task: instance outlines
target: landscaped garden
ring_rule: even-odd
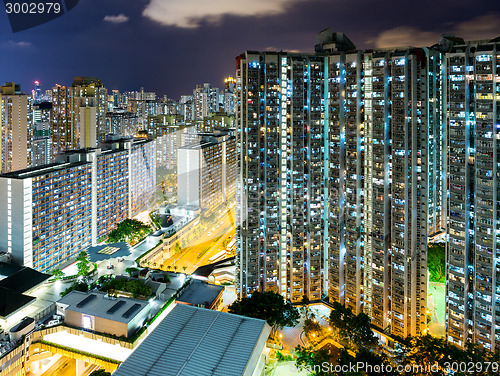
[[[133,246],[139,242],[143,239],[153,231],[152,227],[140,221],[133,219],[126,219],[118,224],[116,228],[110,232],[108,236],[107,243],[113,243],[117,242],[124,241]]]

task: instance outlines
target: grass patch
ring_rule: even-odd
[[[446,266],[445,261],[446,257],[445,252],[445,243],[436,243],[428,245],[428,251],[427,260],[429,275],[429,280],[432,282],[445,283],[445,274]]]
[[[121,364],[121,362],[114,359],[109,358],[99,355],[79,350],[69,347],[57,344],[43,340],[40,340],[36,342],[43,344],[57,348],[74,353],[84,356],[101,360],[109,363],[120,364]]]

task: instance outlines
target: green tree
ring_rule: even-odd
[[[104,370],[105,369],[100,369],[95,371],[94,371],[88,376],[111,376],[111,373]]]
[[[281,295],[270,291],[265,292],[255,292],[249,297],[238,300],[229,306],[229,312],[245,316],[263,319],[271,326],[275,333],[278,328],[281,329],[284,327],[293,327],[297,325],[299,321],[300,315],[297,309],[289,302],[285,301]]]
[[[310,301],[307,295],[303,295],[301,303],[301,306],[303,310],[305,317],[308,318],[309,308]]]
[[[371,329],[369,317],[364,313],[360,313],[359,315],[354,315],[350,309],[335,301],[329,319],[331,326],[337,329],[340,337],[345,338],[346,342],[345,344],[351,347],[375,346],[377,344],[377,340],[372,330]]]
[[[322,325],[318,323],[315,319],[307,318],[306,318],[304,322],[303,328],[306,334],[312,334],[321,335],[324,329]]]
[[[62,292],[60,293],[61,297],[63,297],[73,291],[77,291],[86,292],[89,290],[89,286],[87,283],[83,282],[74,282],[74,283]]]
[[[77,261],[77,267],[78,271],[77,275],[83,277],[85,281],[88,279],[88,275],[90,271],[90,263],[88,255],[88,253],[84,251],[80,252],[76,259]]]
[[[60,269],[54,269],[53,271],[52,269],[52,274],[57,281],[65,276],[65,273]]]
[[[300,370],[304,370],[312,373],[309,374],[316,376],[331,375],[329,369],[325,369],[323,366],[324,363],[329,364],[333,364],[337,361],[326,349],[315,350],[311,347],[305,347],[298,345],[294,350],[296,357],[295,366]]]
[[[428,268],[429,274],[429,281],[434,282],[445,283],[445,271],[446,267],[445,262],[446,255],[445,254],[445,243],[436,243],[428,246],[427,261]]]
[[[470,365],[479,363],[484,365],[488,362],[492,363],[500,361],[500,352],[491,352],[477,345],[469,344],[464,350],[447,341],[443,338],[439,338],[428,335],[413,337],[409,338],[402,352],[398,357],[402,364],[407,365],[438,364],[439,370],[424,370],[419,374],[424,375],[449,375],[446,365],[459,364],[465,364]],[[484,367],[478,369],[474,368],[472,374],[480,376],[489,376],[498,375],[498,369]],[[470,375],[470,367],[466,367],[467,369],[458,370],[458,372],[454,372],[454,376],[461,376]],[[409,375],[412,373],[407,373],[404,375]]]
[[[180,242],[176,242],[175,248],[174,249],[175,253],[176,253],[180,252],[181,248],[180,244],[178,243]]]

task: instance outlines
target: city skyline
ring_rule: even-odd
[[[500,1],[422,0],[417,3],[315,0],[182,0],[33,0],[29,2],[5,0],[5,13],[0,9],[0,210],[0,368],[2,376],[106,376],[183,374],[239,376],[299,373],[305,375],[350,373],[353,365],[371,368],[354,373],[416,375],[473,372],[483,376],[497,375],[500,368]],[[40,12],[50,3],[63,12],[36,28],[27,25],[30,5]]]
[[[466,40],[490,38],[495,32],[500,5],[486,0],[476,1],[472,9],[465,0],[433,2],[429,0],[415,4],[395,5],[389,2],[376,4],[362,0],[341,4],[331,2],[298,0],[285,2],[280,0],[247,4],[219,1],[209,9],[193,0],[173,5],[160,0],[126,2],[115,0],[104,2],[92,0],[79,3],[70,13],[41,26],[14,34],[10,28],[6,14],[0,15],[0,52],[11,57],[0,64],[0,68],[8,81],[19,82],[25,90],[32,87],[35,80],[39,80],[43,89],[50,89],[54,84],[69,85],[73,76],[88,76],[99,77],[107,88],[123,91],[143,88],[176,99],[200,82],[210,82],[216,86],[222,86],[224,78],[235,71],[234,58],[244,50],[280,50],[309,52],[316,33],[327,27],[346,33],[357,46],[363,49],[409,45],[431,45],[443,33],[453,33]],[[413,17],[421,9],[425,9],[425,17]],[[362,14],[354,13],[361,8],[366,10]],[[181,75],[177,73],[183,70],[188,73]]]

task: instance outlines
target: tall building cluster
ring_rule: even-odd
[[[500,259],[497,254],[497,182],[496,142],[500,119],[498,111],[500,59],[497,40],[468,42],[447,35],[431,48],[398,48],[358,50],[346,36],[328,29],[318,35],[315,54],[248,51],[237,57],[237,79],[238,168],[238,293],[241,298],[258,290],[275,290],[296,304],[305,296],[310,300],[328,299],[342,303],[356,313],[367,312],[375,326],[395,336],[403,337],[423,333],[427,326],[427,244],[439,233],[447,235],[446,336],[460,347],[472,341],[490,349],[500,346]]]
[[[12,82],[0,87],[0,97],[1,125],[0,134],[1,138],[0,151],[1,156],[0,165],[0,172],[7,172],[28,167],[31,163],[32,131],[32,118],[33,103],[30,97],[21,91],[20,85],[16,84]]]
[[[0,232],[7,235],[0,238],[0,249],[11,254],[14,262],[45,272],[52,270],[75,258],[78,253],[90,246],[95,245],[120,222],[147,208],[154,195],[156,179],[155,141],[124,139],[102,143],[99,148],[89,148],[69,151],[59,155],[54,163],[48,165],[15,171],[0,175]]]

